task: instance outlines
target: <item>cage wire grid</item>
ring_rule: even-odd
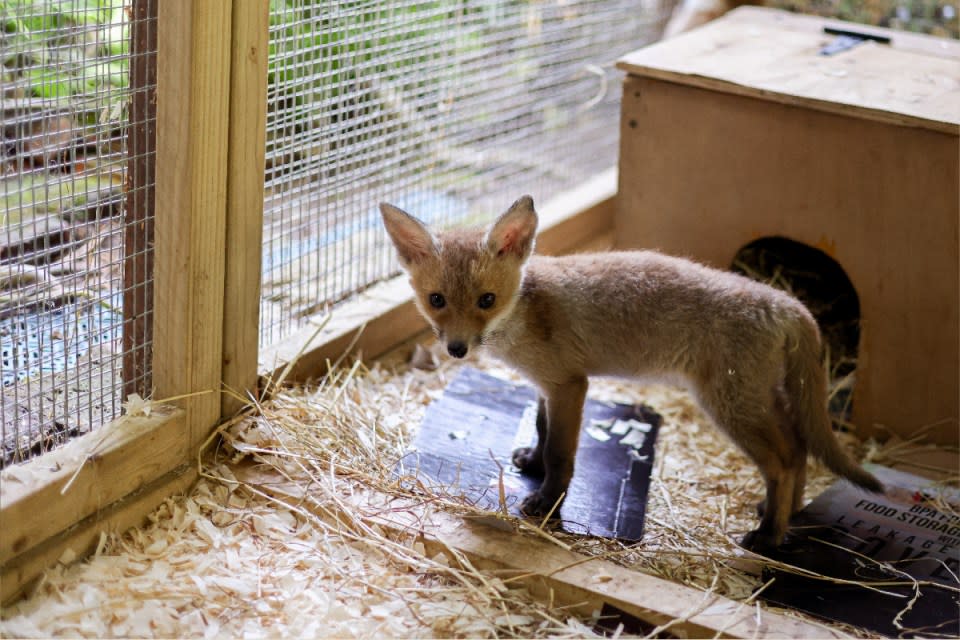
[[[616,163],[619,126],[620,77],[613,64],[622,55],[658,38],[675,2],[671,0],[454,0],[427,2],[412,0],[329,2],[318,0],[273,0],[271,7],[260,347],[277,343],[305,324],[305,320],[400,270],[380,222],[378,202],[389,201],[435,226],[486,222],[525,192],[542,202]]]
[[[123,395],[149,390],[151,267],[153,184],[156,0],[90,0],[66,3],[35,0],[0,1],[0,37],[3,156],[0,160],[0,341],[2,345],[2,443],[0,466],[37,456],[118,416]]]

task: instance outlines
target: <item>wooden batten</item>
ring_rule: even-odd
[[[178,410],[161,408],[147,417],[123,417],[97,431],[84,435],[68,445],[20,465],[3,470],[0,491],[2,497],[3,535],[0,539],[0,564],[4,564],[18,554],[28,550],[51,535],[60,531],[149,482],[185,461],[187,452],[182,439],[184,414]]]
[[[613,231],[615,198],[617,194],[618,170],[614,167],[600,173],[574,188],[555,197],[537,206],[540,222],[536,251],[548,255],[560,255],[582,251],[605,241]]]
[[[288,379],[304,379],[321,375],[326,371],[327,365],[349,355],[361,353],[368,359],[379,357],[414,336],[427,330],[428,326],[415,307],[407,278],[402,275],[372,287],[358,296],[355,300],[338,306],[330,317],[319,315],[310,318],[306,326],[278,343],[261,349],[259,370],[266,380],[277,379],[287,368],[289,363],[294,363],[288,372]],[[537,252],[545,254],[562,254],[611,244],[617,180],[617,168],[610,168],[573,189],[537,206],[540,219],[540,230],[537,241]]]
[[[129,83],[131,88],[127,141],[129,186],[126,190],[124,219],[123,312],[123,398],[136,394],[146,398],[150,393],[152,362],[152,336],[153,264],[155,184],[156,103],[153,89],[156,83],[156,3],[152,0],[134,0],[130,3],[131,17]]]
[[[187,412],[188,445],[191,449],[198,445],[220,418],[225,264],[225,234],[229,125],[231,8],[229,0],[206,0],[202,2],[160,2],[158,20],[158,74],[155,278],[154,323],[154,396],[164,398],[211,391],[218,392],[186,397],[176,402]]]
[[[16,594],[47,566],[39,557],[56,560],[67,547],[51,543],[54,539],[69,540],[65,533],[85,519],[100,520],[109,506],[144,489],[187,462],[189,453],[185,439],[185,412],[172,407],[153,406],[150,416],[124,416],[50,453],[0,472],[0,518],[3,534],[0,538],[0,560],[3,601]],[[146,513],[157,505],[141,501]]]
[[[227,171],[226,253],[224,304],[222,373],[224,386],[239,395],[227,394],[222,395],[222,415],[229,416],[244,406],[242,399],[256,392],[259,336],[260,283],[262,247],[268,41],[269,3],[265,0],[251,2],[235,2],[233,6],[230,87],[229,148]]]
[[[48,568],[59,562],[67,564],[96,552],[104,533],[120,533],[144,523],[147,515],[152,512],[165,500],[172,496],[185,492],[196,480],[198,474],[195,464],[177,467],[136,491],[109,505],[46,540],[28,552],[19,555],[4,564],[0,578],[0,602],[6,604],[30,593],[32,586]]]

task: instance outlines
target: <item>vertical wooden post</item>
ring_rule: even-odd
[[[132,89],[128,135],[129,156],[127,178],[126,217],[124,222],[123,361],[123,397],[136,393],[146,398],[151,390],[150,386],[152,329],[154,216],[154,184],[156,137],[156,96],[157,0],[134,0],[130,51],[130,85]]]
[[[234,3],[231,52],[229,142],[227,186],[226,255],[223,336],[223,380],[225,387],[244,396],[256,392],[258,376],[259,318],[262,244],[269,9],[268,0],[247,0]],[[222,396],[222,414],[227,417],[246,404],[231,394]]]
[[[175,402],[186,410],[190,451],[204,439],[220,418],[220,399],[224,295],[226,201],[232,2],[228,0],[204,0],[199,2],[175,0],[159,3],[157,139],[154,351],[153,374],[156,399],[193,393],[208,392]]]

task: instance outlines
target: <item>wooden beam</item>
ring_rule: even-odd
[[[361,354],[368,359],[376,358],[428,328],[414,305],[412,295],[406,276],[402,275],[371,287],[351,302],[337,306],[330,318],[320,315],[310,318],[306,326],[280,342],[260,349],[259,372],[268,379],[277,377],[290,362],[295,362],[289,373],[289,379],[303,379],[324,374],[328,363],[335,361],[345,354]],[[618,180],[616,168],[610,168],[573,189],[537,206],[541,221],[536,252],[553,255],[567,253],[599,243],[609,246],[609,235],[613,228],[614,206]]]
[[[223,332],[223,384],[243,396],[256,391],[258,364],[260,288],[262,246],[263,210],[269,8],[268,0],[255,0],[233,3],[230,88],[229,146],[227,172],[226,256]],[[221,412],[225,418],[243,407],[245,402],[229,394],[223,394]]]
[[[361,519],[395,535],[416,535],[430,557],[441,552],[454,564],[465,558],[475,568],[496,573],[501,578],[528,589],[534,596],[587,617],[607,604],[652,625],[668,625],[669,633],[690,637],[794,638],[805,637],[842,637],[824,626],[814,625],[765,610],[759,613],[755,607],[623,567],[599,558],[593,558],[564,549],[542,538],[487,524],[427,507],[412,500],[397,498],[375,492],[352,492],[348,515],[339,513],[328,503],[319,506],[308,489],[292,483],[275,471],[261,467],[246,466],[235,469],[236,479],[255,486],[297,509],[305,508],[326,521]]]
[[[230,0],[205,0],[201,2],[160,2],[158,20],[158,70],[155,279],[153,380],[155,397],[164,398],[213,391],[177,400],[186,412],[186,438],[191,449],[202,441],[220,418],[220,395],[224,296],[226,191],[230,81],[231,4]]]
[[[280,342],[260,349],[259,369],[266,379],[276,379],[287,367],[288,363],[294,363],[288,374],[288,380],[301,380],[322,375],[327,371],[327,363],[336,362],[344,353],[359,354],[373,358],[401,342],[407,337],[426,330],[427,326],[414,305],[407,278],[401,276],[375,285],[362,293],[353,301],[336,306],[330,317],[319,315],[310,318],[307,325]]]
[[[152,344],[153,258],[155,205],[156,131],[156,102],[155,98],[157,42],[156,24],[157,0],[132,0],[129,79],[131,89],[127,141],[128,181],[126,191],[124,220],[123,315],[123,398],[136,394],[146,398],[151,393]]]
[[[186,492],[195,481],[198,475],[195,463],[175,469],[134,493],[87,518],[29,551],[3,564],[0,570],[0,601],[5,605],[30,592],[33,584],[50,567],[62,560],[68,564],[74,558],[79,559],[94,552],[103,533],[119,533],[144,523],[146,515],[150,513],[168,497]]]
[[[184,411],[171,407],[154,407],[150,417],[122,417],[55,450],[22,464],[7,468],[0,472],[0,518],[3,534],[0,538],[0,564],[5,565],[16,556],[25,553],[88,516],[146,485],[187,461],[189,453],[184,434]]]

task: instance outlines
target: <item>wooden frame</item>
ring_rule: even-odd
[[[184,411],[170,407],[159,407],[149,416],[123,417],[77,439],[66,446],[27,463],[2,471],[2,538],[0,542],[0,563],[3,567],[0,596],[4,603],[16,597],[49,566],[61,559],[79,557],[95,548],[103,531],[121,531],[138,523],[164,499],[192,483],[196,476],[195,466],[188,466],[190,453],[183,435],[186,427]]]
[[[259,340],[260,276],[262,246],[266,121],[269,6],[267,2],[252,3],[239,0],[234,4],[232,29],[230,113],[227,196],[226,246],[239,249],[227,252],[225,266],[222,362],[223,385],[227,389],[238,393],[222,395],[221,413],[226,416],[243,407],[242,396],[256,389],[258,376],[257,359]]]
[[[164,499],[189,487],[197,476],[197,448],[221,420],[221,380],[241,388],[254,382],[256,345],[259,260],[248,261],[249,251],[225,252],[226,243],[260,253],[259,213],[264,147],[268,1],[206,0],[202,2],[160,2],[158,12],[156,186],[155,210],[153,398],[177,398],[169,406],[151,405],[150,415],[124,416],[44,456],[0,472],[0,600],[6,602],[29,590],[29,585],[50,565],[92,552],[104,531],[121,531],[137,524]],[[225,317],[224,309],[245,309],[245,323]]]
[[[157,195],[154,343],[155,354],[177,365],[172,367],[156,360],[153,373],[155,395],[161,398],[195,394],[178,402],[186,413],[190,447],[199,443],[220,415],[219,399],[225,268],[224,261],[229,118],[230,36],[231,8],[229,0],[211,2],[161,3],[159,17],[158,95],[164,98],[158,105]]]

